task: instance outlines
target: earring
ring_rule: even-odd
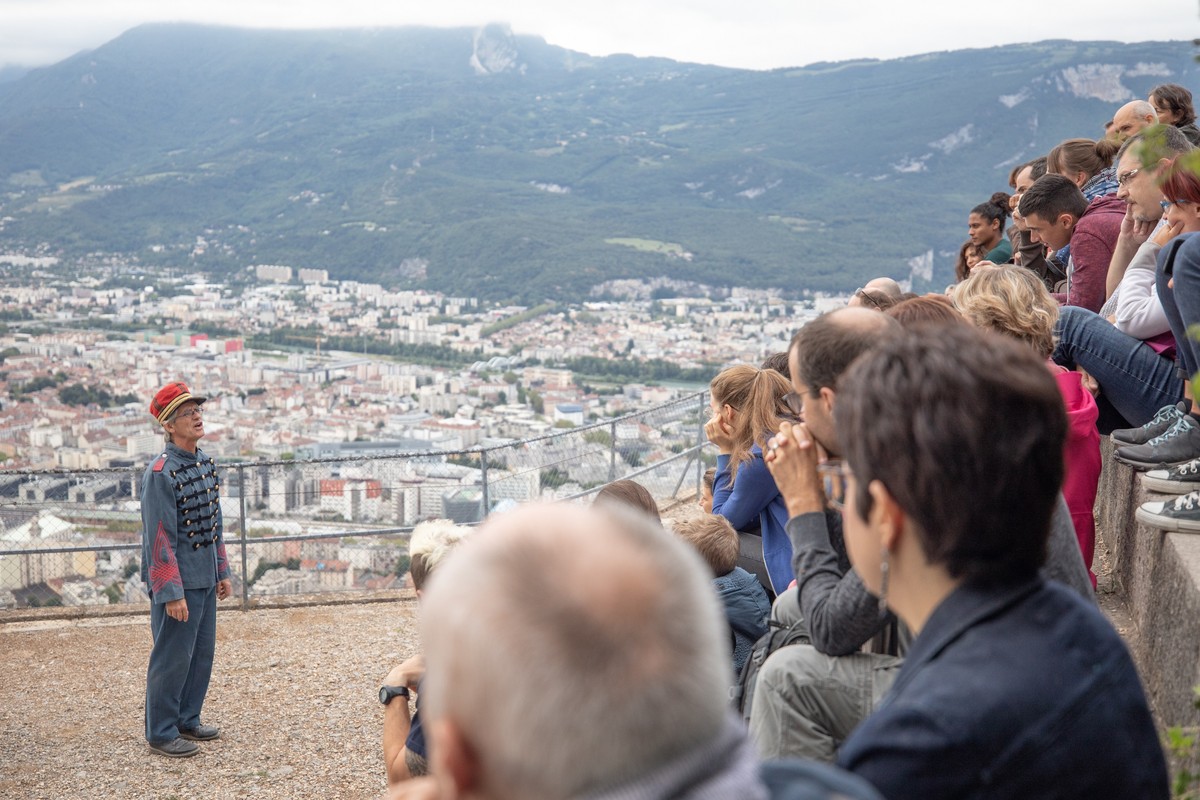
[[[888,551],[884,548],[882,551],[880,568],[881,576],[881,588],[878,603],[880,616],[884,616],[888,613],[887,600],[887,595],[889,579],[889,568]]]

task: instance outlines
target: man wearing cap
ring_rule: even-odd
[[[200,716],[212,669],[215,646],[216,602],[232,594],[224,544],[218,480],[213,461],[196,447],[204,433],[202,407],[206,397],[192,395],[184,382],[172,382],[161,389],[150,403],[150,411],[165,431],[166,449],[148,467],[143,477],[141,500],[143,539],[141,575],[150,594],[153,643],[148,668],[145,710],[146,736],[152,752],[169,757],[188,757],[200,751],[195,742],[219,738],[218,728],[201,723]]]

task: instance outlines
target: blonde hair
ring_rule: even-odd
[[[719,408],[729,404],[736,412],[732,426],[733,450],[730,460],[730,486],[734,484],[739,466],[752,458],[751,449],[754,443],[765,449],[766,439],[777,430],[782,419],[790,418],[790,413],[785,406],[782,399],[791,389],[790,383],[778,372],[772,369],[763,370],[749,365],[739,365],[722,371],[710,384],[710,394]]]
[[[696,549],[712,570],[715,576],[722,576],[733,570],[737,565],[739,546],[737,534],[731,524],[725,517],[714,514],[704,514],[675,522],[674,529],[676,533]]]
[[[446,519],[438,519],[420,523],[413,530],[409,543],[410,573],[415,589],[422,589],[430,574],[462,540],[471,530]]]
[[[1041,357],[1049,358],[1055,346],[1054,327],[1058,317],[1058,306],[1041,281],[1032,271],[1023,267],[1005,265],[1001,266],[977,267],[954,291],[953,300],[959,311],[976,327],[993,330],[1026,343]]]

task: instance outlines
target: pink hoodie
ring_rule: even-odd
[[[1095,524],[1093,512],[1101,466],[1099,436],[1096,426],[1098,408],[1094,398],[1082,385],[1080,373],[1047,362],[1056,379],[1065,406],[1068,422],[1067,438],[1064,448],[1065,471],[1063,492],[1073,522],[1083,558],[1094,588],[1097,580],[1092,570],[1095,540]]]

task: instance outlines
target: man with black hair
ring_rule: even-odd
[[[1098,197],[1090,203],[1072,180],[1063,175],[1047,174],[1034,182],[1021,198],[1018,209],[1026,224],[1032,242],[1045,244],[1056,251],[1070,245],[1071,250],[1067,270],[1067,289],[1065,294],[1054,294],[1060,304],[1084,307],[1098,312],[1106,299],[1105,286],[1109,267],[1125,213],[1125,202],[1113,196]]]

